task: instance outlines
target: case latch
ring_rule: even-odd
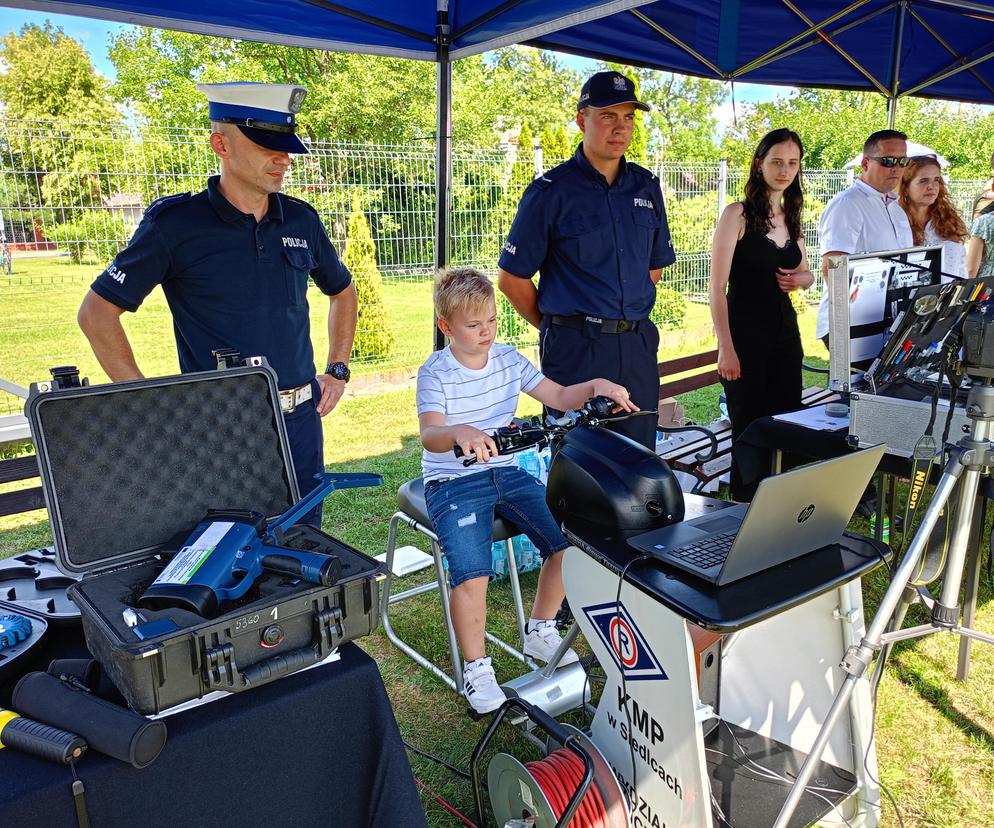
[[[216,647],[204,649],[203,665],[204,679],[208,687],[212,689],[233,685],[237,668],[234,656],[234,646],[228,642]]]
[[[216,360],[218,370],[222,370],[239,366],[240,352],[235,348],[225,348],[213,349],[212,352]]]
[[[317,643],[321,658],[325,657],[338,643],[344,636],[344,630],[342,625],[343,613],[339,607],[329,607],[315,613],[314,617],[318,628]]]

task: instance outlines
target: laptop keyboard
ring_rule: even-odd
[[[722,565],[727,557],[736,537],[736,532],[716,534],[694,543],[668,550],[668,554],[679,559],[704,569]]]

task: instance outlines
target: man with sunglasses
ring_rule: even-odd
[[[875,132],[868,137],[863,147],[862,174],[849,188],[832,198],[822,213],[819,223],[819,237],[823,276],[827,276],[827,257],[842,254],[856,254],[913,247],[913,236],[909,220],[898,202],[896,190],[909,160],[907,154],[907,136],[902,132],[888,129]],[[829,307],[827,285],[823,292],[816,325],[816,334],[828,348],[829,325]]]

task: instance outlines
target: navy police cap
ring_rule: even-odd
[[[209,104],[209,117],[211,121],[234,124],[253,142],[268,149],[299,154],[308,153],[307,149],[297,136],[295,116],[300,110],[306,92],[305,88],[297,85],[250,82],[231,82],[227,83],[197,83],[197,89],[207,96]]]
[[[626,103],[633,103],[637,109],[650,112],[650,107],[637,99],[633,82],[627,77],[616,71],[603,71],[595,74],[586,81],[582,87],[577,106],[578,111],[586,107],[603,108]]]

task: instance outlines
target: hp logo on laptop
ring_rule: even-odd
[[[797,521],[799,524],[804,522],[811,517],[815,509],[814,504],[810,504],[801,511],[797,517]]]

